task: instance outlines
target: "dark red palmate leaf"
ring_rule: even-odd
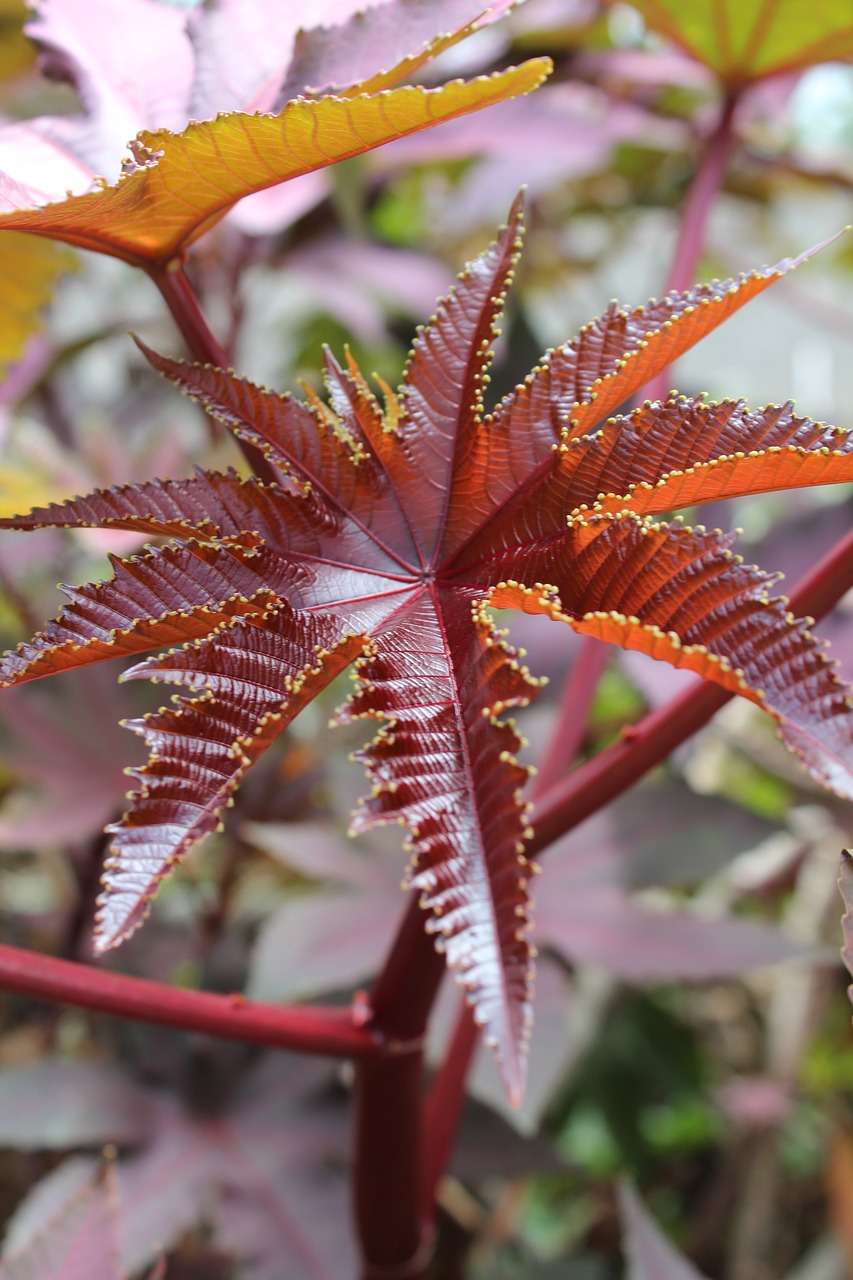
[[[491,607],[533,612],[696,672],[770,710],[788,743],[816,779],[853,796],[853,721],[848,694],[802,621],[769,595],[775,581],[735,557],[728,536],[651,521],[650,515],[682,504],[782,487],[853,479],[853,451],[848,434],[794,416],[789,406],[747,411],[743,405],[676,398],[599,424],[647,380],[802,259],[625,311],[614,306],[544,362],[487,417],[481,399],[498,321],[520,243],[521,211],[518,201],[499,240],[467,269],[416,340],[399,394],[375,398],[354,364],[327,359],[328,403],[277,396],[219,369],[179,362],[145,351],[154,366],[265,455],[275,484],[216,473],[101,491],[0,523],[15,528],[98,525],[168,535],[175,546],[117,563],[113,582],[81,589],[70,608],[30,645],[9,656],[3,674],[9,685],[109,656],[184,641],[186,646],[130,673],[189,687],[180,704],[134,726],[153,750],[127,815],[116,827],[98,944],[109,947],[137,923],[157,882],[181,851],[213,827],[243,773],[281,727],[345,664],[355,659],[356,691],[338,718],[376,720],[379,733],[361,755],[373,788],[353,819],[354,830],[393,820],[410,828],[410,881],[429,913],[428,926],[467,990],[513,1097],[522,1093],[531,996],[525,767],[516,760],[520,738],[502,713],[535,697],[538,685],[494,624]]]

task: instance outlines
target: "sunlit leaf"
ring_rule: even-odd
[[[107,254],[139,266],[153,268],[173,259],[245,196],[460,115],[535,89],[551,69],[548,59],[534,59],[516,68],[466,82],[458,80],[433,90],[410,86],[347,99],[328,98],[291,102],[277,115],[232,114],[190,125],[181,133],[143,131],[133,145],[133,157],[117,184],[36,209],[24,209],[0,215],[0,229],[27,231]]]

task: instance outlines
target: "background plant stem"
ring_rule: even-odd
[[[140,1020],[267,1046],[344,1058],[379,1057],[384,1049],[372,1033],[354,1022],[350,1008],[276,1006],[249,1001],[238,995],[231,996],[183,989],[5,945],[0,945],[0,990]]]
[[[704,242],[708,217],[715,197],[722,187],[734,140],[732,125],[739,100],[738,91],[730,90],[723,100],[718,121],[705,146],[682,208],[674,253],[664,289],[664,294],[689,289],[695,282],[697,268]],[[645,387],[642,398],[656,400],[665,398],[671,386],[671,369],[666,366]]]
[[[227,370],[230,366],[229,356],[209,328],[194,290],[180,263],[173,261],[165,267],[150,270],[149,275],[161,294],[194,360]],[[238,439],[238,444],[255,475],[266,483],[275,482],[275,474],[263,453],[252,444]],[[216,438],[215,424],[210,438]]]

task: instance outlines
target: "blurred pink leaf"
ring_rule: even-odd
[[[101,1175],[97,1174],[86,1187],[76,1193],[64,1207],[24,1249],[5,1258],[0,1265],[0,1280],[124,1280],[120,1264],[118,1235],[119,1209],[114,1171],[108,1167]]]
[[[123,802],[128,785],[122,765],[124,737],[118,722],[129,708],[116,682],[115,674],[94,669],[78,673],[60,693],[47,698],[41,690],[15,691],[4,707],[4,728],[12,739],[0,751],[17,781],[0,806],[0,845],[9,848],[41,848],[58,842],[64,845],[95,836]],[[79,726],[84,720],[90,732],[82,739]]]
[[[270,111],[309,86],[299,68],[321,85],[339,79],[345,53],[348,85],[394,67],[402,55],[413,54],[442,31],[459,33],[487,7],[478,0],[389,0],[357,16],[365,0],[316,0],[309,19],[316,25],[302,30],[306,15],[299,5],[270,5],[264,0],[224,0],[216,5],[197,5],[191,12],[153,0],[124,0],[119,22],[113,0],[36,0],[27,31],[43,48],[43,63],[53,78],[69,81],[79,95],[82,111],[76,115],[44,117],[0,126],[0,169],[12,179],[0,191],[0,208],[16,208],[87,191],[97,173],[114,181],[132,139],[142,130],[182,130],[189,121],[211,119],[221,111]],[[507,0],[498,0],[484,22],[495,20],[507,7]]]
[[[120,16],[113,0],[38,0],[26,31],[44,50],[42,62],[53,78],[69,81],[76,90],[83,110],[81,115],[40,118],[28,126],[95,172],[114,177],[131,139],[142,129],[162,127],[177,131],[186,125],[193,70],[193,51],[186,30],[186,16],[179,8],[152,0],[122,0]]]
[[[515,0],[329,0],[320,0],[311,6],[309,27],[304,9],[295,5],[270,6],[267,0],[221,0],[216,6],[196,7],[188,24],[196,51],[196,71],[192,97],[194,113],[205,119],[222,110],[274,111],[299,93],[328,91],[356,84],[417,54],[440,33],[457,31],[477,19],[477,28],[494,21],[511,8]]]
[[[357,1270],[350,1239],[344,1160],[347,1142],[342,1112],[328,1104],[322,1096],[329,1083],[329,1071],[314,1061],[272,1054],[248,1080],[233,1109],[191,1115],[163,1092],[145,1091],[145,1141],[136,1153],[118,1161],[116,1171],[121,1207],[122,1265],[136,1272],[217,1208],[217,1244],[236,1254],[250,1280],[336,1280]],[[61,1193],[78,1193],[82,1172],[94,1170],[96,1162],[78,1159],[61,1165],[35,1186],[14,1215],[7,1239],[7,1251],[25,1248],[43,1224],[45,1207],[54,1208]],[[53,1094],[42,1092],[42,1108],[59,1124],[53,1103]]]
[[[455,158],[481,157],[458,182],[448,220],[452,219],[454,232],[494,219],[507,204],[522,181],[534,197],[565,181],[605,169],[617,144],[630,138],[668,149],[685,141],[684,126],[677,121],[657,119],[633,104],[616,102],[592,86],[571,82],[546,86],[538,90],[534,100],[498,104],[481,120],[474,116],[455,122],[448,122],[413,139],[400,139],[371,157],[370,169],[383,173],[401,166]]]
[[[539,944],[549,945],[572,961],[597,965],[631,982],[691,980],[738,975],[750,969],[812,954],[809,949],[788,939],[773,926],[735,918],[708,919],[687,910],[658,910],[634,900],[620,882],[627,851],[608,815],[597,815],[551,848],[535,890]],[[685,858],[689,857],[689,842],[685,842]]]
[[[116,1070],[95,1064],[54,1059],[0,1071],[0,1145],[27,1151],[52,1150],[98,1146],[106,1142],[133,1144],[145,1139],[148,1132],[151,1104],[149,1095]]]
[[[704,1280],[704,1278],[688,1260],[682,1256],[666,1238],[648,1213],[633,1187],[628,1182],[621,1182],[618,1189],[619,1206],[623,1229],[623,1246],[628,1262],[626,1280]]]
[[[291,276],[305,283],[322,308],[332,314],[365,343],[380,343],[385,337],[388,311],[419,316],[430,311],[436,296],[446,292],[453,278],[445,267],[427,255],[367,242],[353,242],[340,235],[331,235],[300,248],[285,260],[284,266]]]
[[[400,856],[368,856],[336,829],[286,824],[247,824],[243,831],[247,839],[304,876],[336,882],[313,892],[298,892],[266,918],[259,931],[251,961],[246,993],[253,999],[298,1001],[337,989],[347,989],[375,974],[391,943],[404,903],[399,887],[403,869]]]

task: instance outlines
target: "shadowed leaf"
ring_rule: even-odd
[[[241,1270],[256,1280],[332,1280],[355,1273],[343,1170],[346,1139],[341,1112],[328,1099],[329,1070],[315,1062],[274,1053],[252,1074],[230,1107],[192,1115],[161,1090],[135,1090],[145,1106],[145,1131],[135,1149],[116,1160],[116,1174],[121,1210],[121,1263],[134,1276],[188,1231],[209,1223],[212,1205],[216,1207],[216,1243],[233,1254]],[[29,1249],[52,1217],[63,1215],[95,1175],[99,1161],[90,1157],[70,1157],[39,1181],[17,1208],[7,1230],[6,1252],[10,1255]],[[42,1094],[41,1105],[54,1129],[62,1123],[57,1111],[68,1094],[63,1090],[54,1106],[52,1094]],[[94,1088],[99,1074],[93,1071],[91,1085],[84,1084],[86,1066],[76,1073],[84,1088]]]

